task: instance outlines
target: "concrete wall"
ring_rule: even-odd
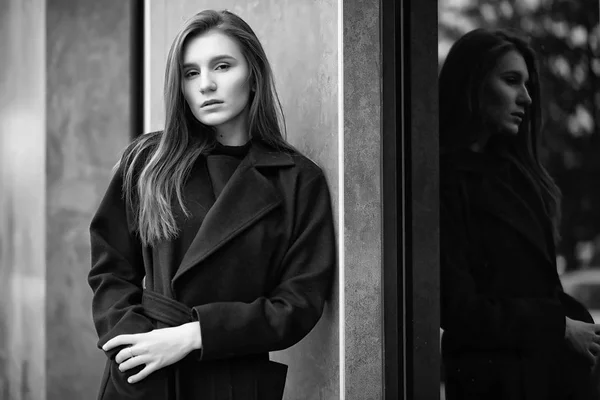
[[[344,71],[344,194],[345,280],[345,394],[347,399],[373,400],[382,398],[383,390],[382,262],[381,148],[381,125],[380,12],[378,0],[344,1],[343,59]]]
[[[273,69],[287,124],[288,140],[325,170],[332,196],[336,225],[339,206],[338,171],[338,4],[336,0],[325,0],[316,2],[282,1],[267,1],[253,2],[229,0],[195,1],[188,0],[166,1],[153,0],[150,5],[150,100],[150,130],[162,129],[164,123],[163,100],[162,95],[166,55],[173,39],[185,19],[204,9],[228,9],[244,18],[256,33],[264,47]],[[272,358],[289,365],[289,371],[285,395],[287,400],[336,399],[340,397],[339,368],[339,303],[338,280],[336,276],[332,298],[327,305],[323,317],[312,332],[298,344],[290,349],[272,354]]]
[[[162,97],[165,59],[172,39],[186,18],[203,9],[228,9],[238,14],[250,24],[263,44],[273,67],[287,122],[289,140],[323,167],[328,178],[333,200],[341,262],[336,279],[333,297],[316,329],[306,338],[291,349],[273,354],[273,358],[289,364],[290,370],[286,391],[286,399],[378,399],[382,397],[383,363],[381,268],[380,119],[381,85],[379,29],[379,1],[343,1],[343,48],[339,47],[338,25],[341,2],[330,0],[307,2],[290,1],[258,2],[211,0],[200,1],[182,0],[166,2],[153,0],[150,8],[149,100],[150,110],[148,130],[162,129],[164,121]],[[338,68],[343,61],[343,88],[338,85],[340,78]],[[339,127],[338,118],[343,118],[343,127]]]
[[[43,398],[46,385],[44,355],[46,345],[44,332],[45,268],[44,256],[45,232],[45,67],[44,43],[45,39],[45,13],[43,0],[2,0],[0,4],[0,282],[0,399],[23,400]]]
[[[131,51],[129,29],[130,25],[129,2],[120,0],[47,0],[47,48],[47,147],[46,178],[47,182],[46,233],[46,337],[46,358],[47,400],[95,399],[103,369],[105,357],[96,346],[97,337],[91,318],[91,290],[87,284],[87,274],[90,268],[89,224],[109,181],[112,167],[117,161],[119,153],[129,142],[130,71],[129,66]]]

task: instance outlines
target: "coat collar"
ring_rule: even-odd
[[[285,152],[276,149],[260,139],[252,139],[252,144],[247,157],[250,164],[257,168],[266,167],[287,167],[294,166],[295,163],[291,155]]]
[[[185,254],[172,280],[172,290],[175,283],[188,271],[204,261],[209,256],[219,249],[280,204],[282,199],[276,188],[260,171],[264,168],[281,168],[295,166],[294,160],[291,155],[273,148],[259,140],[253,140],[249,151],[227,183],[220,195],[207,213],[203,222],[189,248]]]
[[[553,264],[551,256],[553,244],[548,242],[548,236],[544,226],[531,208],[506,184],[499,180],[487,179],[482,181],[481,185],[475,196],[474,203],[483,210],[497,217],[502,220],[513,228],[529,241],[541,254],[548,261]]]
[[[454,169],[458,171],[462,171],[479,178],[474,181],[478,182],[472,190],[471,204],[505,222],[532,244],[548,262],[554,265],[555,261],[553,257],[554,245],[550,223],[539,218],[526,201],[501,177],[513,173],[518,173],[509,159],[497,155],[476,153],[468,150],[463,150],[448,157],[446,161],[451,161]]]

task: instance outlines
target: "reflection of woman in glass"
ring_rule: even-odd
[[[538,148],[540,137],[540,89],[534,53],[525,41],[511,33],[475,30],[462,37],[451,49],[440,73],[441,219],[441,323],[444,330],[442,348],[447,399],[587,399],[590,391],[590,373],[600,348],[600,326],[595,325],[586,309],[563,292],[556,269],[555,239],[558,228],[560,192],[540,162]]]
[[[175,38],[168,56],[165,80],[166,123],[164,131],[140,136],[126,150],[91,225],[92,265],[88,281],[94,292],[93,315],[100,344],[108,357],[99,398],[114,399],[281,399],[288,367],[268,360],[268,352],[287,348],[302,339],[315,325],[322,312],[335,260],[334,236],[329,193],[322,170],[283,141],[280,129],[271,70],[261,45],[250,27],[236,15],[228,12],[203,11],[189,20]]]

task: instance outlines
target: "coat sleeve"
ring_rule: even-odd
[[[330,197],[325,177],[320,173],[300,188],[296,202],[299,208],[295,238],[285,253],[282,263],[283,269],[280,282],[268,296],[261,297],[250,303],[234,302],[217,302],[194,307],[192,311],[201,324],[202,336],[202,359],[207,360],[280,350],[292,346],[309,333],[321,316],[326,298],[330,289],[332,274],[336,260],[336,250]]]
[[[512,298],[493,295],[480,291],[471,272],[472,265],[474,258],[468,256],[472,251],[469,247],[465,201],[458,183],[441,187],[440,222],[441,281],[441,325],[444,330],[470,347],[484,350],[507,349],[539,349],[564,342],[565,322],[565,312],[559,300],[550,298]]]
[[[88,282],[94,292],[92,306],[93,319],[99,337],[98,348],[117,335],[150,331],[154,325],[141,313],[142,281],[145,275],[141,252],[141,244],[136,234],[130,231],[126,209],[122,195],[122,173],[120,169],[114,175],[96,213],[93,218],[90,225],[91,257],[91,269],[88,275]]]
[[[93,291],[92,309],[93,321],[99,337],[98,348],[114,337],[123,334],[130,334],[146,332],[153,329],[153,323],[142,314],[141,298],[142,294],[142,281],[145,274],[141,252],[141,244],[138,238],[129,228],[127,212],[122,196],[122,171],[118,170],[113,177],[96,213],[93,218],[90,225],[91,255],[91,269],[88,275],[88,282]],[[125,379],[140,371],[140,366],[124,373],[118,370],[118,366],[114,358],[123,347],[121,346],[106,353],[108,359],[103,381],[100,398],[113,398],[113,392],[128,398],[153,399],[151,394],[160,389],[160,379],[161,371],[157,371],[145,380],[134,385],[129,384]]]

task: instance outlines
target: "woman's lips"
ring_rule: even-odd
[[[224,102],[220,101],[219,101],[212,100],[204,102],[201,106],[201,108],[205,108],[219,105],[223,103]]]

